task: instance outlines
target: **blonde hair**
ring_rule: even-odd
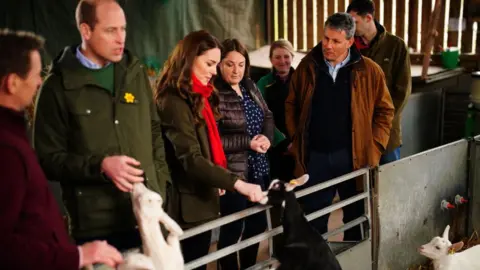
[[[275,49],[280,48],[287,49],[285,50],[289,51],[293,58],[294,54],[294,50],[292,45],[288,40],[284,39],[280,39],[275,41],[271,44],[269,54],[269,58],[271,58]]]

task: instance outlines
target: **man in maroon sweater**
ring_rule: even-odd
[[[30,33],[9,31],[0,29],[0,186],[0,268],[12,270],[17,269],[48,269],[63,270],[76,269],[96,263],[103,263],[113,267],[122,261],[121,254],[114,248],[103,241],[98,241],[87,243],[78,247],[71,243],[55,200],[50,190],[46,179],[37,161],[36,155],[30,145],[26,135],[26,127],[23,111],[32,102],[32,98],[42,82],[41,75],[41,59],[39,51],[43,46],[43,39]]]

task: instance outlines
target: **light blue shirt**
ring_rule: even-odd
[[[83,54],[82,53],[79,46],[76,51],[76,57],[83,66],[90,69],[100,69],[105,67],[109,65],[110,63],[110,62],[103,66],[100,65],[95,63],[89,59]]]
[[[350,51],[349,49],[347,57],[341,62],[334,67],[335,66],[332,66],[330,62],[325,59],[325,64],[326,62],[329,72],[329,73],[333,79],[334,83],[335,82],[337,74],[338,74],[339,70],[343,67],[349,62],[350,58]]]

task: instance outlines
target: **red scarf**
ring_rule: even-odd
[[[225,155],[215,119],[208,99],[213,91],[213,86],[210,84],[204,85],[198,80],[196,76],[192,72],[192,86],[193,92],[200,94],[203,98],[204,106],[202,113],[206,123],[212,156],[213,163],[220,166],[225,168],[227,167],[227,163]]]

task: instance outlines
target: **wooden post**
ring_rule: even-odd
[[[435,38],[438,34],[437,27],[440,17],[443,0],[436,0],[435,7],[430,17],[429,24],[428,32],[424,33],[427,37],[424,39],[425,43],[423,47],[424,49],[424,54],[422,72],[422,77],[421,75],[422,80],[426,80],[428,73],[428,69],[430,62],[430,58],[433,47],[435,43]]]

